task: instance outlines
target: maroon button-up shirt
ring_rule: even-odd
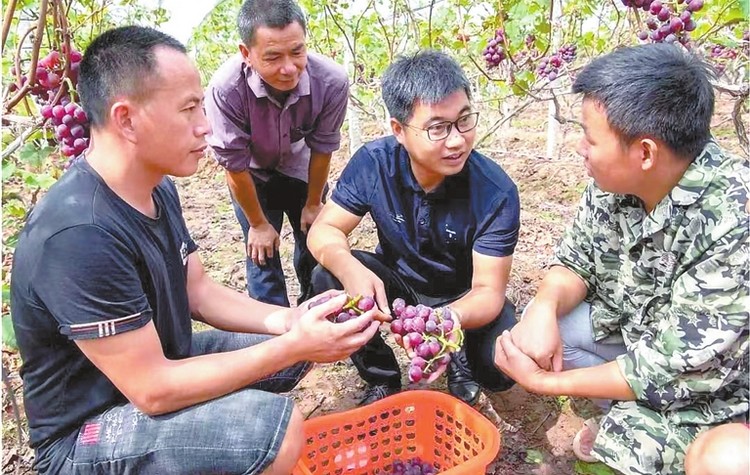
[[[311,52],[308,56],[308,63],[298,85],[288,96],[285,103],[281,104],[268,94],[260,76],[245,63],[239,54],[224,63],[214,75],[206,91],[205,103],[206,113],[213,129],[208,141],[221,165],[231,172],[248,170],[263,181],[267,180],[272,170],[307,182],[310,152],[331,153],[340,147],[340,131],[346,112],[349,84],[345,69],[327,57]]]

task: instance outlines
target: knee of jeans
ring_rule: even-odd
[[[582,308],[578,306],[571,313],[559,319],[558,325],[561,341],[564,349],[568,348],[573,349],[589,347],[593,341],[593,336],[591,328],[591,322],[586,308]]]

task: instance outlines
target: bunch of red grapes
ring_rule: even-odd
[[[542,59],[537,67],[536,71],[539,76],[545,78],[552,83],[559,75],[559,68],[565,63],[569,63],[575,60],[577,53],[577,46],[574,44],[566,44],[559,48],[557,52],[550,56]]]
[[[428,376],[442,367],[447,366],[450,361],[450,353],[458,351],[463,343],[463,331],[455,323],[453,314],[448,307],[435,309],[421,304],[416,306],[406,305],[404,299],[396,298],[392,304],[394,319],[390,325],[391,331],[404,338],[404,346],[408,351],[413,349],[414,355],[409,365],[408,375],[410,382],[418,383],[424,376]]]
[[[561,58],[564,62],[569,63],[573,62],[577,55],[577,46],[574,44],[566,44],[559,49],[557,53]]]
[[[636,9],[640,8],[651,15],[646,21],[647,30],[638,33],[638,38],[643,41],[650,40],[654,42],[680,43],[684,45],[689,42],[689,32],[694,31],[697,25],[692,17],[693,14],[703,8],[704,0],[676,0],[676,5],[684,4],[682,11],[678,13],[677,9],[659,0],[622,0],[623,5]]]
[[[61,96],[56,104],[52,104],[59,93],[65,68],[65,56],[58,51],[52,49],[45,57],[38,61],[35,73],[36,78],[30,92],[40,106],[40,112],[43,118],[52,122],[54,126],[54,136],[60,147],[61,153],[70,159],[66,168],[71,164],[73,160],[85,151],[89,143],[89,124],[87,116],[79,104],[74,102],[75,92],[82,55],[79,51],[72,49],[67,57],[69,61],[69,73],[70,87],[67,93]],[[24,85],[29,78],[22,76],[20,86]],[[17,89],[19,85],[12,85],[11,89]]]
[[[558,54],[556,53],[551,56],[543,58],[537,67],[537,74],[551,82],[557,79],[559,73],[559,69],[563,63],[563,58]]]
[[[330,321],[334,323],[342,323],[360,315],[374,308],[375,304],[374,299],[371,297],[358,295],[354,297],[349,296],[349,300],[347,302],[342,308],[326,317]],[[326,302],[332,298],[331,296],[324,296],[317,300],[310,303],[308,308],[312,308],[325,302]]]
[[[727,47],[723,45],[709,45],[708,47],[709,53],[711,58],[715,60],[734,60],[737,56],[737,51],[732,48]]]
[[[432,475],[437,474],[437,469],[430,463],[422,461],[419,457],[415,457],[406,461],[397,460],[393,462],[392,471],[387,474],[389,475]]]
[[[497,67],[507,57],[507,53],[505,49],[505,34],[503,29],[497,29],[494,37],[489,40],[487,45],[483,51],[483,55],[489,68]]]

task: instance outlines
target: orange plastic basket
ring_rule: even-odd
[[[485,473],[486,466],[494,460],[500,450],[500,435],[498,429],[487,419],[467,404],[446,394],[434,391],[414,390],[399,393],[364,407],[310,419],[304,423],[306,442],[301,458],[294,471],[293,475],[370,475],[391,473],[393,461],[417,457],[436,466],[441,475],[476,475]]]

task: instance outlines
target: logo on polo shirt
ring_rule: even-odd
[[[187,246],[185,242],[182,242],[180,249],[180,254],[182,259],[183,265],[186,265],[187,263],[188,254],[187,250]]]

